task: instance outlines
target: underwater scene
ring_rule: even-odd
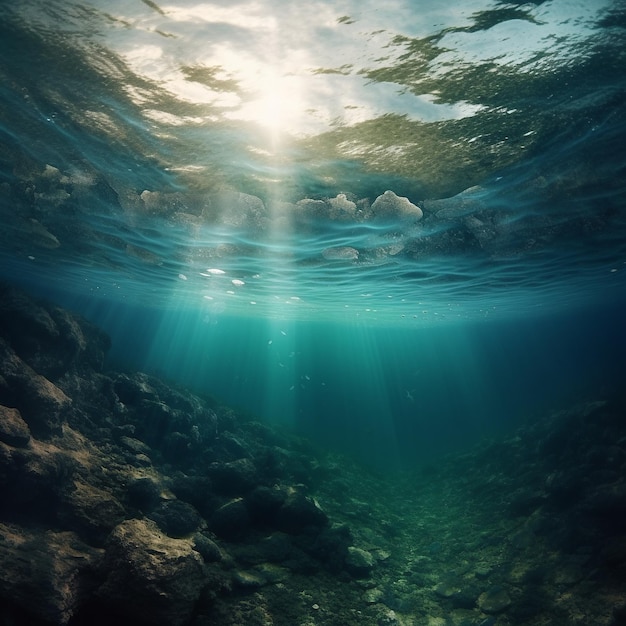
[[[24,0],[0,3],[0,626],[353,626],[626,626],[626,4],[623,0],[388,0]]]

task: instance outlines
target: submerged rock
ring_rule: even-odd
[[[60,433],[66,412],[70,408],[71,401],[64,392],[47,379],[36,372],[24,362],[19,357],[4,340],[0,339],[0,403],[17,408],[35,436],[43,438]]]
[[[156,522],[160,529],[170,537],[179,538],[186,536],[192,533],[202,526],[204,522],[198,512],[191,504],[178,500],[166,500],[159,505],[149,516],[152,520]]]
[[[478,601],[478,606],[484,613],[493,614],[501,613],[510,607],[512,603],[512,601],[506,589],[500,586],[494,586],[479,596]]]
[[[375,564],[375,559],[371,553],[358,547],[350,546],[347,551],[347,555],[345,561],[345,566],[348,571],[356,577],[365,577],[369,575]]]
[[[25,447],[30,440],[30,430],[17,409],[3,406],[0,406],[0,441],[15,447]]]
[[[328,524],[328,518],[326,514],[313,499],[294,489],[290,491],[285,500],[277,512],[276,519],[276,527],[279,529],[289,533],[299,533],[308,528],[319,528]]]
[[[155,523],[147,520],[126,520],[116,527],[107,542],[105,555],[102,566],[107,573],[105,582],[99,587],[97,594],[102,601],[131,618],[159,626],[179,626],[188,622],[205,583],[201,556],[194,550],[190,541],[170,538],[160,532]]]
[[[416,221],[422,219],[423,213],[421,209],[409,201],[408,198],[397,196],[392,190],[387,190],[382,195],[378,196],[371,206],[374,219],[389,219],[393,218],[398,219],[410,219]]]
[[[220,537],[228,539],[235,539],[242,536],[250,527],[250,517],[243,498],[236,498],[219,507],[214,513],[210,521],[209,525],[212,531]]]
[[[12,525],[0,523],[0,596],[21,607],[34,618],[53,624],[65,625],[93,592],[97,583],[96,570],[102,551],[94,549],[83,542],[73,532],[31,531]]]

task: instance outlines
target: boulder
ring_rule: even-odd
[[[276,527],[285,532],[297,534],[302,532],[310,528],[322,528],[328,524],[328,518],[326,514],[315,501],[298,490],[291,489],[276,515]]]
[[[245,503],[242,498],[236,498],[226,503],[217,509],[211,518],[209,526],[216,535],[225,539],[234,539],[239,538],[249,530],[250,524],[250,517]]]
[[[412,203],[405,197],[397,196],[392,190],[387,190],[382,195],[378,196],[372,204],[371,209],[374,219],[382,220],[391,219],[409,219],[414,221],[421,220],[423,216],[422,210],[417,206]]]
[[[204,522],[197,510],[189,503],[179,500],[165,500],[148,516],[155,521],[161,530],[171,537],[180,538],[190,534],[197,530]]]
[[[222,463],[212,463],[208,470],[208,474],[212,480],[216,490],[220,493],[231,496],[244,494],[260,483],[261,480],[254,464],[249,458],[241,458],[230,462]]]
[[[59,434],[67,411],[70,407],[71,401],[64,392],[43,376],[34,371],[30,366],[23,362],[6,342],[0,339],[0,403],[17,408],[23,418],[28,424],[34,436],[40,438],[46,438],[54,434]]]
[[[374,567],[375,561],[373,555],[369,552],[363,549],[351,545],[347,550],[347,554],[345,560],[345,564],[346,570],[356,577],[368,577]]]
[[[25,512],[33,512],[40,521],[54,519],[60,496],[75,471],[76,463],[72,455],[52,445],[32,439],[28,448],[17,448],[8,446],[0,442],[0,501],[10,502],[10,506],[2,507],[3,518],[7,519]]]
[[[92,592],[96,585],[95,570],[103,552],[86,545],[73,532],[33,532],[20,528],[0,523],[0,597],[10,600],[35,618],[51,624],[66,624]]]
[[[138,476],[132,478],[127,485],[126,500],[130,507],[136,508],[145,513],[149,512],[155,508],[160,501],[161,488],[157,480],[151,476]]]
[[[99,598],[115,611],[129,619],[157,626],[179,626],[188,622],[205,583],[202,557],[194,550],[190,541],[170,538],[162,534],[153,521],[133,519],[124,521],[114,529],[107,542],[103,566],[106,572],[106,580],[97,591]]]
[[[497,614],[502,612],[509,608],[512,603],[510,596],[504,587],[496,585],[480,595],[478,599],[478,605],[481,611],[488,614]]]
[[[85,539],[98,545],[102,545],[112,529],[126,517],[125,510],[118,500],[109,492],[81,480],[77,480],[62,493],[58,516],[66,528],[72,529]]]
[[[266,486],[259,486],[249,493],[245,498],[246,504],[251,517],[254,524],[260,526],[270,526],[273,524],[277,514],[287,497],[286,491],[276,486],[271,488]]]
[[[30,430],[17,409],[3,406],[0,406],[0,441],[15,447],[24,447],[30,442]]]

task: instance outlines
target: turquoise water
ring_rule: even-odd
[[[440,2],[377,4],[365,2],[215,2],[44,2],[29,0],[0,8],[0,277],[77,311],[105,328],[112,338],[111,364],[156,372],[264,419],[382,464],[429,455],[511,427],[545,409],[615,391],[623,384],[625,334],[622,321],[626,288],[624,5],[612,1],[512,3],[473,1],[453,7]]]

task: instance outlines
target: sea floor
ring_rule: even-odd
[[[398,626],[626,625],[626,426],[624,398],[602,398],[533,420],[509,434],[403,472],[385,474],[239,415],[233,410],[142,373],[103,370],[108,339],[99,329],[53,305],[37,302],[13,288],[2,287],[0,305],[0,625],[109,624],[196,626],[287,626],[346,625]]]
[[[509,438],[486,442],[465,454],[448,457],[416,474],[399,475],[394,478],[368,475],[360,466],[350,466],[345,459],[327,460],[330,473],[315,489],[316,498],[333,521],[349,526],[356,545],[371,556],[372,567],[353,577],[323,573],[291,576],[280,582],[261,587],[251,597],[229,598],[220,607],[223,623],[294,624],[306,625],[357,624],[418,626],[626,624],[626,534],[623,467],[609,467],[623,458],[625,439],[610,441],[620,418],[602,402],[579,406],[523,428]],[[603,445],[595,438],[602,433],[607,442]]]

